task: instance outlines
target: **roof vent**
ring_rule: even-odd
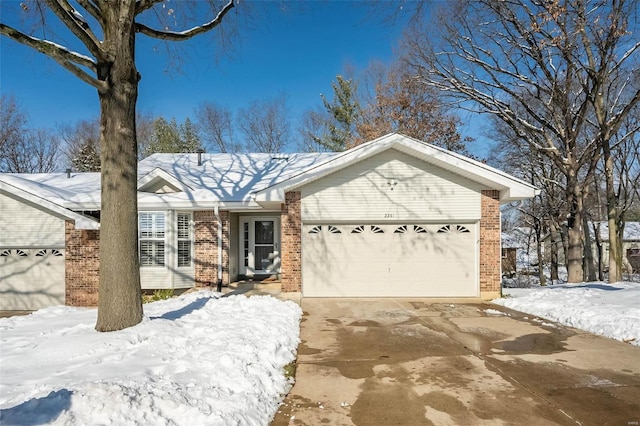
[[[71,168],[67,168],[66,170],[67,178],[70,178],[71,176],[72,169]]]
[[[202,166],[202,155],[205,151],[203,149],[199,149],[198,151],[197,149],[197,154],[198,154],[197,158],[197,162],[198,166]]]
[[[271,156],[271,160],[280,161],[288,161],[289,159],[289,155],[287,154],[272,154]]]

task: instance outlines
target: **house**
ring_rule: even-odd
[[[640,222],[625,222],[622,241],[623,269],[629,272],[640,273]],[[597,232],[602,245],[602,262],[606,269],[608,268],[609,256],[609,227],[605,220],[600,222],[589,222],[589,227],[592,238],[594,258],[598,259],[598,252],[595,235],[595,232]]]
[[[529,227],[515,227],[508,232],[502,232],[501,236],[502,248],[502,271],[503,275],[513,276],[517,272],[519,268],[530,266],[538,263],[537,258],[535,233],[533,229]]]
[[[640,273],[640,222],[625,222],[622,243],[623,265],[623,270],[627,272]],[[586,223],[588,224],[593,256],[596,265],[601,265],[603,271],[608,270],[609,254],[609,230],[607,221],[590,221]],[[556,242],[559,263],[564,264],[565,255],[562,239],[558,236]],[[548,235],[544,237],[545,251],[548,253],[551,247],[551,236]],[[598,240],[601,244],[601,251],[598,247]]]
[[[246,277],[272,275],[279,278],[283,292],[297,292],[306,297],[497,297],[500,293],[500,204],[533,197],[535,187],[477,161],[398,134],[390,134],[340,153],[246,154],[155,154],[139,162],[138,192],[140,273],[143,289],[181,289],[230,282]],[[0,309],[34,309],[53,304],[92,306],[97,303],[99,257],[100,175],[92,173],[61,173],[53,174],[0,174]]]

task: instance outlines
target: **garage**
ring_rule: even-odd
[[[439,223],[347,224],[304,224],[303,229],[302,243],[303,269],[303,294],[307,297],[478,297],[478,253],[477,222],[448,224]]]
[[[17,249],[0,249],[0,310],[35,310],[54,305],[65,304],[65,273],[64,248],[55,248]]]

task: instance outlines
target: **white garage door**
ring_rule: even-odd
[[[65,280],[64,249],[0,249],[0,310],[35,310],[49,306],[64,304],[65,298]]]
[[[459,224],[395,224],[337,225],[323,224],[303,226],[303,295],[309,297],[474,297],[479,295],[477,231],[477,223]]]

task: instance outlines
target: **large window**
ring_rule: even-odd
[[[177,267],[190,267],[192,258],[191,254],[192,248],[192,235],[190,223],[191,223],[191,215],[188,213],[177,213],[177,242],[178,248],[177,253],[178,257],[177,262]]]
[[[156,267],[165,265],[165,214],[161,212],[145,212],[139,214],[139,231],[140,263],[142,267]]]

